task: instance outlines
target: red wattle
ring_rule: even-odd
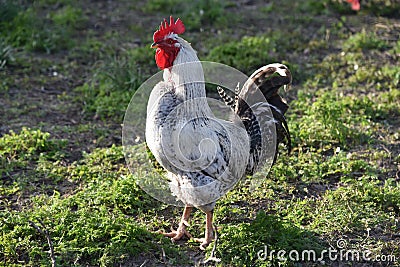
[[[159,68],[162,69],[168,68],[172,66],[175,59],[177,55],[178,49],[165,49],[157,48],[155,56],[156,63]]]

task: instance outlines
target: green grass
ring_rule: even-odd
[[[43,193],[31,198],[27,207],[18,212],[6,209],[0,212],[1,221],[0,226],[4,234],[0,246],[2,262],[11,264],[16,259],[22,259],[29,265],[44,264],[49,261],[48,248],[41,235],[30,226],[29,221],[42,222],[48,230],[55,245],[54,248],[57,254],[58,264],[67,265],[72,261],[105,266],[141,252],[158,253],[159,248],[166,246],[164,251],[175,254],[180,252],[165,245],[169,242],[147,231],[143,224],[139,224],[135,217],[160,205],[143,192],[135,182],[136,178],[130,175],[124,166],[122,147],[115,146],[105,149],[98,149],[89,154],[85,154],[82,160],[67,165],[58,158],[54,161],[54,155],[58,150],[48,133],[43,133],[39,130],[24,129],[20,134],[11,133],[1,138],[2,159],[10,163],[15,163],[5,176],[8,181],[2,183],[1,192],[5,199],[1,201],[5,208],[14,197],[22,197],[28,190],[27,185],[34,191]],[[49,185],[49,180],[55,181],[55,186],[68,183],[71,191],[69,196],[63,196],[54,187],[42,192],[42,183]],[[18,172],[23,170],[29,165],[33,175],[41,177],[37,182],[30,180],[24,185],[20,184]],[[80,188],[76,193],[74,187]]]
[[[184,36],[198,52],[201,60],[210,60],[230,65],[248,74],[262,65],[278,61],[289,65],[294,77],[292,88],[283,94],[290,104],[287,117],[293,140],[293,151],[289,156],[282,152],[272,170],[257,173],[258,184],[246,178],[216,204],[215,217],[219,238],[216,255],[221,261],[217,266],[327,266],[340,264],[358,266],[372,262],[299,261],[279,252],[314,250],[318,254],[330,248],[337,248],[338,239],[346,240],[348,249],[371,252],[370,256],[393,255],[400,260],[399,219],[400,215],[399,152],[400,69],[398,65],[400,46],[398,38],[399,4],[392,0],[363,1],[360,12],[354,13],[346,1],[273,1],[269,3],[203,0],[197,1],[149,1],[135,5],[127,1],[113,1],[108,8],[99,3],[94,6],[72,0],[59,1],[43,0],[33,2],[2,1],[0,7],[0,107],[0,232],[0,266],[51,266],[47,237],[32,227],[32,223],[47,231],[53,243],[57,266],[141,266],[192,266],[211,254],[211,246],[203,254],[193,240],[174,243],[154,232],[176,227],[182,209],[168,206],[152,198],[137,185],[142,177],[130,173],[126,165],[121,139],[121,125],[127,105],[141,83],[158,71],[154,61],[154,50],[149,48],[153,31],[161,19],[171,14],[182,19],[188,28]],[[196,237],[204,234],[204,213],[195,211],[187,229]],[[142,147],[135,147],[135,159],[141,168],[146,155]],[[273,255],[260,258],[265,249]],[[364,22],[380,20],[376,26]],[[398,261],[386,265],[399,266]]]
[[[3,39],[0,39],[0,70],[4,69],[5,67],[15,60],[13,54],[13,50],[11,46],[7,45]]]
[[[69,6],[64,7],[55,11],[47,13],[47,15],[43,16],[43,9],[38,5],[34,5],[26,9],[23,9],[17,5],[11,3],[11,1],[4,1],[0,11],[5,17],[0,23],[1,27],[6,30],[2,32],[1,37],[5,39],[7,43],[15,47],[22,47],[30,51],[39,51],[49,53],[60,50],[64,50],[70,48],[75,45],[73,37],[75,29],[79,27],[83,27],[86,21],[81,9]]]
[[[185,24],[186,28],[193,31],[197,31],[204,27],[214,26],[223,27],[228,25],[230,21],[235,20],[234,16],[227,19],[228,12],[227,8],[235,4],[231,1],[213,0],[191,1],[191,2],[180,0],[169,1],[163,0],[153,0],[145,3],[141,8],[141,10],[147,13],[161,13],[165,16],[172,14],[185,20]]]
[[[271,57],[271,53],[276,52],[276,42],[268,37],[251,37],[245,36],[238,42],[236,41],[217,46],[211,49],[206,60],[218,62],[231,66],[240,66],[242,71],[250,71],[251,69],[255,69],[262,66],[264,62],[269,62],[277,60]],[[242,56],[238,57],[239,53]]]
[[[141,53],[137,60],[129,54],[126,55],[110,57],[98,69],[94,75],[92,81],[76,88],[76,91],[83,95],[83,100],[80,96],[79,101],[85,101],[85,109],[90,113],[95,113],[97,117],[104,119],[112,117],[115,121],[122,120],[127,106],[134,93],[144,81],[139,66],[141,60],[148,60],[147,55]],[[132,53],[132,55],[138,55],[138,53]],[[119,105],[114,105],[114,103],[119,103]]]
[[[376,49],[383,50],[388,47],[387,46],[386,42],[380,39],[376,34],[372,33],[367,33],[364,28],[363,32],[357,33],[349,37],[343,44],[343,49],[345,52],[363,50],[369,50]]]

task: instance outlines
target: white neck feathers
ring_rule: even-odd
[[[185,109],[187,113],[204,115],[212,113],[207,103],[204,79],[204,74],[201,62],[198,59],[196,51],[184,39],[177,37],[180,45],[181,45],[180,49],[172,67],[164,70],[164,80],[167,82],[172,82],[175,89],[175,95],[184,102],[189,101],[193,104],[188,104]]]

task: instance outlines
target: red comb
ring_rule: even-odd
[[[185,27],[183,23],[179,18],[174,22],[174,20],[172,16],[170,16],[170,21],[169,26],[165,18],[163,22],[162,21],[158,30],[154,33],[153,38],[154,42],[158,42],[162,40],[165,36],[171,33],[180,34],[184,33],[185,29]]]

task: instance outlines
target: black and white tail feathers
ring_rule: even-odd
[[[259,122],[244,98],[249,95],[255,94],[257,88],[260,90],[268,103],[275,121],[277,138],[276,149],[274,159],[276,159],[278,152],[278,146],[280,143],[284,143],[289,154],[291,150],[291,139],[289,129],[284,115],[288,108],[287,104],[278,93],[278,90],[283,86],[290,86],[292,79],[291,73],[285,65],[276,63],[264,66],[253,73],[246,82],[242,89],[239,91],[239,84],[235,90],[235,97],[234,99],[227,94],[226,93],[223,88],[219,87],[217,89],[220,96],[226,105],[230,106],[235,113],[239,116],[250,137],[250,154],[253,155],[253,161],[259,161],[257,150],[261,149],[261,130]],[[252,169],[247,172],[251,173]],[[257,163],[249,165],[257,165]]]

